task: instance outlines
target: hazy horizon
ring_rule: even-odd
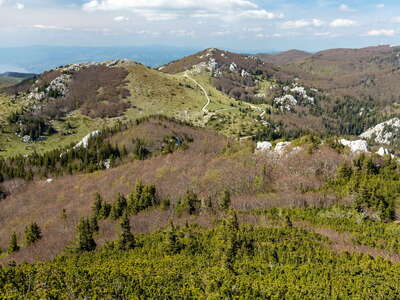
[[[157,67],[172,61],[208,48],[219,48],[228,51],[248,54],[265,53],[274,54],[291,50],[297,50],[312,53],[327,50],[333,48],[323,48],[312,51],[305,49],[290,47],[283,49],[264,48],[256,49],[235,49],[229,48],[208,46],[198,47],[187,47],[154,45],[140,45],[132,46],[128,45],[120,46],[61,46],[39,45],[32,45],[30,46],[4,47],[0,47],[0,73],[8,72],[37,73],[66,64],[78,63],[94,61],[103,61],[117,59],[127,58],[151,67]],[[380,46],[377,44],[365,45],[365,47]],[[357,47],[332,47],[335,48],[359,48]],[[25,54],[29,50],[29,55]]]

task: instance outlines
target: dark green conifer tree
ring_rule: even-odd
[[[82,218],[79,223],[77,229],[77,250],[82,251],[92,251],[96,249],[96,244],[93,237],[93,232],[91,227],[90,222],[87,218]]]
[[[94,233],[97,232],[99,232],[98,218],[94,215],[92,215],[89,220],[90,224],[91,231]]]
[[[129,219],[126,213],[125,213],[122,218],[120,225],[121,229],[120,237],[119,237],[117,245],[120,250],[126,250],[133,249],[135,246],[135,240],[133,235],[131,232],[131,228],[130,224]]]
[[[198,198],[197,194],[196,194],[192,191],[187,191],[184,196],[180,201],[177,209],[179,213],[184,211],[190,214],[191,215],[197,213],[200,207],[201,203]]]
[[[103,201],[101,196],[100,193],[97,192],[95,196],[95,200],[94,204],[92,208],[93,215],[97,217],[98,218],[100,218],[101,211],[103,206]]]
[[[178,237],[178,233],[177,235],[176,229],[173,223],[171,221],[169,230],[167,231],[166,240],[166,252],[169,254],[174,254],[179,253],[179,252],[181,249],[180,243]]]
[[[221,209],[223,209],[225,210],[229,208],[231,203],[231,199],[230,192],[227,190],[225,190],[222,197],[220,201],[220,205]]]
[[[25,228],[25,241],[27,246],[29,246],[33,244],[42,238],[42,235],[41,230],[37,223],[35,222]]]
[[[123,215],[127,208],[127,201],[125,197],[121,194],[119,193],[116,201],[113,205],[111,211],[111,217],[113,220],[117,220],[118,219]]]
[[[8,250],[8,253],[11,254],[19,251],[20,249],[19,245],[18,244],[17,235],[14,231],[10,238]]]

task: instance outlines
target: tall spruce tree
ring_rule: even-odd
[[[111,217],[113,220],[117,220],[118,219],[123,215],[127,208],[127,201],[125,197],[120,193],[119,193],[116,201],[113,205],[111,211]]]
[[[11,254],[19,251],[20,249],[19,245],[18,244],[17,235],[14,231],[10,238],[8,249],[8,253]]]
[[[118,248],[121,250],[126,250],[133,249],[135,246],[135,240],[133,235],[131,232],[131,228],[128,216],[126,213],[123,216],[120,224],[121,230],[120,236],[118,240]]]
[[[79,223],[77,229],[77,250],[82,251],[92,251],[96,249],[96,244],[93,237],[93,232],[91,227],[90,222],[87,218],[82,218]]]
[[[100,218],[102,208],[103,204],[103,201],[101,196],[100,193],[97,192],[95,196],[95,201],[92,208],[93,215],[97,217],[98,218]]]

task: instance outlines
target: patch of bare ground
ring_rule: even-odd
[[[296,226],[302,228],[310,232],[313,232],[319,234],[328,238],[332,242],[327,246],[335,252],[339,252],[361,253],[369,255],[376,258],[379,257],[389,260],[393,262],[400,262],[400,255],[384,250],[371,247],[363,245],[357,245],[352,241],[353,237],[350,233],[338,232],[332,229],[324,227],[318,227],[308,222],[302,221],[292,223]]]

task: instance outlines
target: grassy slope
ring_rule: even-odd
[[[206,102],[205,96],[200,88],[182,74],[170,75],[154,70],[138,64],[130,64],[126,66],[129,72],[127,88],[131,91],[131,95],[127,100],[133,105],[122,117],[111,119],[92,119],[81,115],[78,110],[65,118],[75,129],[75,133],[67,136],[56,134],[43,141],[30,144],[23,143],[12,131],[9,127],[3,125],[3,132],[0,136],[0,148],[7,151],[0,152],[0,156],[10,156],[18,154],[28,154],[34,150],[40,152],[77,142],[84,136],[92,131],[114,123],[118,120],[131,120],[150,115],[161,114],[192,122],[201,126],[205,126],[209,118],[202,110]],[[242,130],[244,135],[252,134],[259,124],[255,119],[259,113],[251,109],[240,114],[239,109],[248,107],[224,95],[213,87],[207,74],[200,75],[193,76],[200,84],[206,88],[212,99],[209,109],[213,113],[217,112],[221,116],[218,128],[222,133],[237,137]],[[0,105],[2,109],[0,115],[0,121],[4,124],[9,113],[22,105],[29,105],[28,100],[21,103],[12,103],[9,98],[3,95],[0,99]],[[63,122],[55,122],[53,126],[61,132],[63,128]],[[207,127],[215,127],[213,122]],[[229,121],[225,122],[228,117]]]
[[[6,77],[0,77],[0,88],[4,88],[5,87],[11,86],[20,82],[21,80],[20,78]]]

